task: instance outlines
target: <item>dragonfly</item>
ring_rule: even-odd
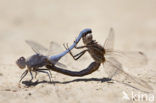
[[[149,92],[153,90],[153,88],[145,81],[141,79],[126,72],[125,71],[123,68],[123,66],[127,67],[128,68],[135,68],[140,67],[147,64],[147,60],[148,61],[146,56],[143,52],[139,51],[131,51],[125,52],[117,50],[114,50],[114,32],[113,28],[111,28],[108,36],[105,41],[103,46],[99,44],[94,40],[93,41],[92,31],[89,32],[82,36],[82,40],[84,44],[83,46],[78,46],[80,47],[75,46],[76,49],[86,49],[75,55],[70,51],[70,55],[72,56],[74,60],[77,60],[87,52],[89,53],[92,58],[93,58],[94,62],[89,65],[88,68],[85,69],[79,72],[75,72],[71,71],[63,70],[61,68],[57,68],[56,72],[57,71],[61,71],[64,74],[75,76],[82,76],[87,75],[99,69],[100,65],[102,64],[106,73],[107,73],[108,77],[109,78],[116,81],[126,84],[136,89],[138,89],[145,92]],[[66,50],[70,50],[68,48],[68,44],[64,45],[64,46]]]
[[[76,39],[74,43],[72,44],[68,50],[63,51],[60,53],[56,54],[56,49],[60,48],[59,47],[59,45],[57,43],[53,42],[50,43],[50,45],[49,49],[46,48],[38,43],[37,43],[33,41],[28,41],[27,39],[26,43],[32,48],[32,50],[36,53],[28,58],[23,57],[23,56],[18,59],[17,60],[16,62],[17,66],[21,69],[23,69],[28,68],[22,73],[21,78],[19,82],[19,84],[28,73],[29,72],[31,76],[31,80],[30,81],[34,79],[32,72],[35,72],[35,77],[37,76],[37,72],[40,72],[48,74],[50,80],[51,82],[50,75],[51,77],[51,72],[49,71],[50,70],[46,68],[42,69],[47,65],[55,66],[53,65],[55,65],[59,67],[63,67],[63,68],[67,66],[63,64],[58,61],[64,56],[72,49],[73,49],[80,40],[83,35],[87,33],[86,32],[90,31],[90,28],[85,28],[87,29],[82,30],[79,35]],[[47,72],[48,70],[49,72]]]

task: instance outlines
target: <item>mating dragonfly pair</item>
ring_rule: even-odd
[[[31,76],[31,81],[33,78],[32,71],[35,72],[35,78],[38,72],[47,73],[49,77],[49,78],[51,82],[51,74],[50,70],[63,74],[70,76],[84,76],[92,73],[99,69],[100,65],[102,64],[106,73],[108,74],[108,78],[112,79],[113,80],[121,82],[125,84],[128,84],[135,88],[145,91],[150,91],[153,89],[152,88],[148,83],[143,80],[129,74],[124,71],[123,66],[128,67],[139,67],[144,65],[147,64],[147,59],[143,52],[139,52],[141,51],[135,52],[126,52],[118,51],[114,50],[114,30],[111,28],[108,36],[105,41],[104,45],[102,46],[99,44],[94,40],[93,41],[92,30],[90,29],[86,29],[82,30],[77,38],[74,42],[69,48],[68,44],[64,45],[64,46],[66,50],[61,53],[57,55],[52,55],[54,54],[54,50],[60,46],[53,42],[50,43],[50,48],[48,49],[35,42],[31,41],[26,41],[27,44],[32,48],[35,53],[34,55],[27,59],[23,58],[25,57],[20,57],[16,62],[19,68],[24,69],[27,65],[27,68],[23,74],[22,73],[21,78],[19,82],[23,81],[22,80],[27,74],[29,72]],[[72,56],[74,60],[77,60],[86,53],[87,51],[93,59],[94,60],[87,68],[83,69],[80,71],[72,71],[65,69],[65,65],[59,62],[59,61],[62,57],[68,53]],[[70,51],[74,48],[77,49],[83,49],[83,51],[75,55]],[[82,38],[84,45],[79,47],[77,45],[81,38]],[[42,68],[45,67],[47,68]]]

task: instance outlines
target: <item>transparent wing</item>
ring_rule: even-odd
[[[59,53],[63,52],[63,50],[60,45],[55,42],[51,41],[49,47],[49,49],[47,55],[48,57],[59,54]],[[66,68],[68,67],[64,64],[60,62],[54,62],[55,65],[59,67]]]
[[[24,41],[31,47],[34,52],[38,54],[47,55],[48,49],[41,45],[33,41],[28,40]]]
[[[59,67],[64,68],[64,69],[68,67],[64,64],[60,62],[57,62],[55,65]]]
[[[122,68],[122,64],[115,59],[116,58],[108,57],[105,63],[104,62],[104,67],[105,71],[108,75],[108,77],[114,80],[128,85],[134,88],[147,92],[151,92],[153,90],[151,86],[146,82],[145,81],[140,79],[125,72],[124,71]]]
[[[49,49],[46,48],[38,43],[37,43],[33,41],[26,40],[26,43],[32,48],[35,53],[44,55],[45,56],[50,56],[58,54],[62,52],[64,50],[61,50],[61,46],[60,46],[56,43],[55,42],[51,42],[50,45]],[[59,62],[54,62],[56,61],[52,62],[57,66],[65,68],[66,66],[67,68],[67,66]]]
[[[137,52],[138,51],[133,52],[135,51],[131,52],[133,51],[128,52],[116,51],[105,50],[106,52],[105,53],[105,57],[112,57],[119,61],[121,63],[125,66],[127,67],[134,68],[140,67],[146,65],[148,61],[146,55],[143,53],[139,51]]]
[[[47,55],[50,56],[58,54],[62,52],[63,50],[60,45],[55,42],[51,41],[49,47]]]
[[[127,52],[117,51],[113,50],[114,42],[114,32],[113,28],[111,28],[108,36],[104,44],[105,54],[106,58],[107,56],[109,57],[113,57],[117,59],[119,61],[125,66],[127,67],[134,68],[140,67],[146,65],[148,60],[147,59],[146,55],[143,53],[139,51],[137,52]]]
[[[112,27],[109,32],[109,34],[105,41],[104,45],[104,49],[111,50],[113,50],[114,46],[114,29]]]

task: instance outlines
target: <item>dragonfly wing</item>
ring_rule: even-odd
[[[48,49],[47,49],[43,46],[33,41],[28,40],[24,41],[30,46],[35,53],[45,55],[47,54]]]
[[[147,60],[148,62],[146,55],[143,53],[139,51],[137,52],[127,52],[115,51],[113,50],[114,42],[114,32],[113,28],[111,28],[108,36],[104,44],[105,54],[105,56],[113,57],[117,59],[119,61],[125,66],[133,68],[144,66],[146,63],[147,65]]]
[[[104,49],[113,50],[114,46],[114,29],[112,27],[109,32],[109,34],[105,41],[104,45]]]
[[[48,56],[50,56],[58,54],[62,52],[63,50],[60,45],[55,42],[51,41],[50,44],[48,52]]]
[[[143,53],[139,51],[138,52],[136,51],[137,52],[132,51],[134,52],[129,52],[115,51],[106,50],[105,57],[113,57],[117,59],[117,60],[125,66],[127,67],[134,68],[141,67],[147,64],[148,61],[146,55]]]
[[[140,79],[125,72],[122,68],[122,64],[115,59],[115,58],[109,57],[108,59],[107,57],[107,61],[104,63],[104,68],[109,77],[114,80],[118,82],[120,82],[128,85],[134,88],[147,92],[151,92],[153,89],[148,83],[143,80]]]
[[[119,63],[115,61],[113,60],[115,59],[107,58],[106,57],[106,61],[103,63],[104,69],[109,78],[111,78],[119,72],[118,68],[122,69],[122,65]]]
[[[56,55],[62,52],[63,50],[60,45],[55,42],[51,41],[50,44],[48,52],[48,56],[50,57],[51,56]],[[65,64],[58,62],[55,61],[54,64],[59,67],[63,68],[67,68],[67,66]]]
[[[61,63],[58,61],[52,60],[54,61],[51,60],[50,62],[55,65],[62,68],[67,68],[67,66],[65,64]]]
[[[45,56],[52,56],[57,54],[63,51],[60,46],[61,45],[56,44],[58,43],[52,42],[51,41],[50,45],[49,49],[47,49],[43,46],[33,41],[30,41],[26,40],[26,43],[32,48],[35,53],[44,55]],[[61,67],[66,68],[67,66],[59,62],[51,61],[51,62],[57,66]]]
[[[59,62],[58,61],[55,65],[62,68],[66,68],[68,67],[64,64]]]

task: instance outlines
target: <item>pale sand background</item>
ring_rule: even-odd
[[[92,28],[94,37],[99,43],[103,44],[105,39],[108,34],[109,28],[112,27],[115,29],[116,38],[115,44],[115,48],[122,50],[140,50],[146,53],[148,57],[149,61],[148,65],[136,70],[134,69],[129,69],[130,73],[139,77],[147,81],[154,89],[154,93],[155,95],[156,75],[156,0],[108,0],[110,1],[102,0],[79,0],[75,1],[71,0],[66,1],[60,0],[13,0],[0,0],[0,49],[0,103],[44,103],[42,102],[51,103],[57,102],[68,103],[130,103],[133,101],[128,101],[122,100],[122,91],[127,92],[130,96],[131,91],[140,92],[125,85],[118,83],[111,83],[96,81],[92,81],[84,82],[84,80],[77,82],[73,82],[65,84],[57,83],[55,85],[46,83],[41,83],[33,87],[26,88],[22,84],[22,88],[18,88],[17,84],[23,71],[18,68],[15,64],[16,59],[22,56],[28,57],[34,53],[30,48],[24,41],[27,40],[33,40],[38,42],[48,47],[49,41],[55,41],[61,45],[67,42],[72,45],[74,39],[78,36],[79,32],[83,29],[87,27]],[[81,61],[73,62],[71,58],[67,58],[66,63],[69,67],[74,67],[68,69],[75,70],[80,70],[85,68],[91,62],[89,54],[81,59]],[[69,77],[58,73],[52,72],[54,81],[63,82],[78,79],[77,77]],[[98,78],[107,77],[103,70],[102,65],[99,70],[92,74],[81,78]],[[36,78],[40,81],[49,81],[47,75],[39,74],[40,75]],[[29,76],[23,80],[29,80]]]

